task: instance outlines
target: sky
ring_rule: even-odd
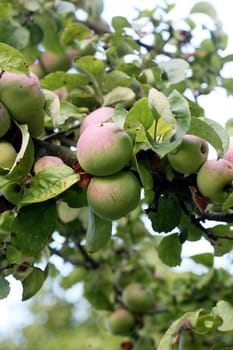
[[[0,338],[4,333],[15,332],[19,328],[25,325],[32,320],[30,313],[27,310],[27,304],[30,302],[21,302],[21,297],[22,289],[20,283],[10,279],[13,291],[7,299],[0,300]],[[223,91],[217,90],[207,97],[201,100],[202,107],[205,108],[206,116],[219,122],[224,124],[226,120],[233,117],[233,101],[232,97],[227,97]],[[126,16],[130,20],[137,12],[133,8],[146,9],[144,8],[151,9],[156,4],[162,3],[162,0],[119,0],[115,1],[111,0],[105,0],[105,8],[103,16],[109,22],[112,16]],[[223,28],[229,36],[229,42],[227,51],[232,54],[233,50],[232,15],[232,11],[229,10],[229,0],[208,0],[216,9],[219,17],[223,24]],[[173,16],[177,16],[177,19],[187,16],[191,8],[197,1],[195,0],[175,0],[177,6]],[[192,242],[192,253],[211,250],[210,246],[204,242],[201,246]],[[224,73],[230,77],[233,75],[231,72],[233,71],[232,66]],[[216,263],[227,264],[227,261],[222,261]],[[184,262],[183,268],[187,267]],[[188,245],[186,249],[190,249]]]

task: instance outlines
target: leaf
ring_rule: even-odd
[[[125,17],[121,16],[114,16],[112,19],[112,20],[111,24],[115,31],[117,31],[121,30],[126,27],[131,28],[131,26],[129,22]]]
[[[170,231],[178,226],[180,222],[181,216],[181,211],[179,203],[177,199],[172,195],[165,195],[161,197],[160,196],[158,203],[157,211],[155,212],[150,213],[149,215],[150,221],[151,219],[152,226],[155,232],[170,232]]]
[[[0,299],[4,299],[5,298],[9,295],[10,291],[10,283],[2,276],[0,276]]]
[[[79,174],[75,174],[72,168],[64,164],[62,164],[55,166],[50,166],[41,171],[34,176],[31,181],[27,188],[25,189],[23,197],[21,203],[22,205],[42,202],[57,196],[68,189],[80,179]]]
[[[189,63],[186,61],[182,59],[176,58],[172,59],[168,61],[161,62],[159,65],[162,70],[166,73],[166,79],[165,79],[167,87],[172,86],[170,85],[176,84],[184,80],[185,80],[186,76],[187,69],[189,68]]]
[[[148,97],[148,103],[149,107],[152,111],[155,119],[159,119],[161,117],[171,126],[174,131],[176,130],[176,123],[175,118],[172,112],[168,97],[153,87],[149,92]]]
[[[179,341],[179,336],[181,331],[186,329],[190,329],[191,327],[195,327],[196,323],[197,323],[198,319],[203,312],[203,309],[199,309],[199,310],[191,312],[188,312],[183,315],[171,324],[171,325],[165,333],[160,341],[159,345],[157,350],[174,350],[174,345],[178,343]]]
[[[22,300],[23,301],[27,300],[34,296],[41,288],[43,284],[46,277],[46,275],[44,271],[37,267],[34,267],[32,271],[22,282],[23,289]]]
[[[135,98],[135,94],[131,88],[120,86],[115,88],[108,93],[104,95],[104,101],[103,105],[106,106],[113,106],[119,103],[123,105],[125,107],[131,106]]]
[[[90,37],[91,36],[91,32],[89,28],[85,25],[81,23],[70,23],[66,28],[62,34],[61,37],[61,41],[63,45],[71,45],[76,42],[74,41],[86,39]]]
[[[217,13],[215,9],[211,3],[206,1],[199,1],[201,2],[197,2],[192,8],[190,12],[191,13],[198,13],[205,14],[212,18],[216,23],[218,19]]]
[[[29,75],[29,68],[27,64],[26,63],[24,56],[18,51],[14,48],[4,43],[0,43],[0,69],[3,70],[15,73],[24,73],[28,75]]]
[[[201,254],[197,254],[189,257],[195,262],[195,263],[205,265],[203,266],[212,267],[213,265],[213,254],[209,253],[203,253]]]
[[[163,238],[160,243],[158,247],[157,246],[158,255],[162,262],[169,266],[176,266],[180,264],[181,262],[181,249],[182,247],[179,236],[176,234],[172,234]]]
[[[213,313],[218,316],[222,319],[222,323],[218,328],[219,331],[222,332],[232,332],[233,330],[233,306],[229,303],[223,300],[219,300],[221,301],[218,301],[216,307],[213,308]]]
[[[220,124],[213,120],[206,118],[203,119],[199,118],[192,118],[191,123],[190,129],[189,129],[188,133],[196,135],[203,138],[204,139],[212,145],[215,149],[217,153],[218,157],[220,157],[227,151],[229,143],[229,138],[226,131],[223,126],[220,125]]]
[[[54,231],[56,227],[57,215],[55,202],[51,201],[45,201],[47,202],[33,204],[25,207],[22,207],[19,212],[14,221],[12,229],[12,237],[11,239],[16,248],[26,255],[31,256],[35,256],[42,251],[42,250],[48,243],[50,239],[50,236]]]
[[[152,113],[148,105],[148,99],[144,97],[134,103],[134,104],[129,111],[126,118],[125,122],[124,127],[130,131],[135,129],[139,126],[137,125],[143,125],[146,129],[150,128],[153,123],[154,118]]]
[[[92,81],[97,88],[99,89],[99,87],[104,80],[105,74],[105,65],[103,61],[94,57],[95,56],[85,56],[76,60],[75,63],[80,71],[85,74],[89,77],[90,81]]]
[[[112,222],[103,219],[94,214],[94,213],[90,207],[89,209],[89,215],[88,226],[86,236],[86,243],[87,249],[89,253],[93,253],[96,252],[104,247],[109,241],[111,237],[112,229]]]
[[[55,93],[52,91],[45,89],[43,89],[43,91],[45,98],[44,110],[47,115],[52,121],[54,128],[56,128],[59,123],[57,120],[59,118],[60,110],[60,100],[56,93]]]

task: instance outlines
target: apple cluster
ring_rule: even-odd
[[[80,136],[77,142],[77,159],[82,169],[92,176],[87,188],[87,196],[88,204],[98,216],[111,221],[119,219],[134,209],[138,205],[140,198],[140,184],[137,178],[132,171],[127,168],[131,160],[133,148],[133,143],[131,138],[127,132],[120,127],[111,119],[113,111],[112,107],[101,107],[84,118],[80,130]]]
[[[32,71],[29,75],[12,73],[13,72],[2,71],[0,77],[0,167],[4,169],[11,169],[17,157],[17,152],[10,139],[10,131],[14,122],[20,124],[28,124],[28,129],[31,135],[37,137],[44,131],[44,118],[43,107],[45,102],[45,98],[38,78]]]
[[[185,134],[181,143],[176,149],[168,154],[168,160],[170,165],[177,173],[184,174],[188,174],[197,173],[197,187],[202,196],[206,198],[210,204],[212,204],[217,207],[220,207],[232,189],[233,179],[233,143],[230,143],[229,148],[222,158],[216,159],[208,159],[209,151],[208,143],[203,139],[195,135]]]

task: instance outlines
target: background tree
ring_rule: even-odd
[[[0,6],[0,59],[1,143],[2,149],[0,159],[0,233],[0,298],[6,298],[10,289],[7,277],[12,275],[23,284],[22,301],[35,297],[36,324],[24,329],[25,342],[21,344],[4,344],[4,349],[42,348],[44,338],[48,349],[66,348],[119,349],[149,350],[190,349],[229,349],[233,347],[233,325],[232,275],[224,268],[215,269],[214,258],[232,252],[232,193],[233,167],[227,153],[231,131],[231,119],[224,126],[205,117],[205,112],[199,103],[199,96],[207,95],[217,87],[222,87],[228,94],[232,93],[232,78],[227,79],[222,76],[222,69],[233,57],[224,53],[227,43],[227,37],[215,10],[210,3],[200,2],[191,9],[190,16],[177,24],[172,15],[175,5],[165,2],[151,10],[138,11],[137,17],[130,23],[126,17],[113,17],[109,25],[102,19],[103,1],[40,1],[3,2]],[[173,268],[181,264],[182,245],[186,242],[195,242],[204,237],[213,246],[213,253],[191,255],[192,261],[205,267],[201,275],[192,272],[179,272]],[[74,316],[75,303],[57,297],[53,287],[48,291],[45,299],[40,291],[42,286],[47,287],[54,278],[58,279],[61,289],[68,290],[77,284],[82,285],[87,314],[84,320]],[[203,25],[205,36],[198,40],[193,40],[197,29],[194,13],[205,13],[211,21],[211,26]],[[71,272],[65,278],[56,267],[56,256],[71,265]],[[214,160],[207,159],[210,144],[217,155]],[[79,10],[86,15],[86,20],[80,19]],[[84,126],[88,118],[91,125]]]

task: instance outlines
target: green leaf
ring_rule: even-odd
[[[83,74],[73,74],[60,71],[56,71],[58,72],[51,73],[47,75],[43,78],[40,80],[40,84],[43,89],[52,90],[54,90],[64,86],[70,89],[81,87],[85,87],[86,84],[88,84],[88,77]]]
[[[190,257],[195,263],[204,265],[208,267],[212,267],[213,265],[213,261],[214,259],[213,254],[209,253],[201,253],[203,254],[199,254],[191,256]]]
[[[221,236],[226,236],[233,237],[233,230],[231,225],[223,224],[219,224],[211,228],[211,232],[215,235],[219,237],[214,243],[214,252],[215,256],[221,256],[228,252],[230,252],[232,249],[233,242],[232,244],[231,241],[227,239],[221,239]]]
[[[135,94],[131,88],[120,86],[115,88],[108,93],[104,95],[104,101],[103,105],[106,106],[113,106],[119,103],[123,105],[125,107],[132,105],[132,104],[135,99]]]
[[[151,219],[152,226],[155,232],[170,232],[170,231],[178,226],[180,222],[181,216],[181,211],[179,203],[177,199],[172,195],[167,195],[160,197],[158,203],[157,211],[155,212],[150,213],[149,215],[150,221]]]
[[[203,119],[199,118],[192,118],[190,128],[188,132],[191,134],[197,135],[197,136],[201,137],[211,144],[215,149],[217,153],[218,156],[220,157],[225,153],[228,148],[229,142],[229,138],[226,131],[223,126],[213,120],[206,118]]]
[[[112,20],[111,24],[113,28],[114,28],[116,32],[117,31],[121,30],[126,27],[131,28],[131,26],[127,19],[125,17],[121,16],[116,16],[112,18]]]
[[[23,205],[33,203],[37,203],[42,202],[57,196],[68,189],[80,179],[79,175],[74,173],[73,169],[65,164],[54,166],[50,166],[41,171],[34,176],[31,181],[29,185],[25,190],[21,203]]]
[[[59,119],[60,107],[60,100],[56,93],[55,93],[52,91],[45,89],[43,89],[43,91],[45,98],[44,110],[46,114],[52,121],[54,128],[56,128],[59,123],[57,121],[58,117]]]
[[[179,236],[176,234],[172,234],[163,238],[160,243],[158,247],[157,246],[158,255],[162,262],[169,266],[176,266],[180,264],[181,262],[181,249],[182,247]]]
[[[13,234],[11,239],[16,248],[26,255],[31,256],[35,256],[42,251],[42,250],[48,243],[50,239],[50,236],[54,231],[56,227],[57,215],[55,202],[51,201],[46,201],[46,202],[34,204],[21,208],[19,212],[14,221],[12,229]]]
[[[125,126],[125,129],[130,131],[139,128],[137,127],[142,125],[146,128],[144,129],[149,129],[153,123],[154,120],[153,115],[148,105],[148,99],[144,97],[134,103],[134,104],[129,111],[126,118],[124,128]]]
[[[89,28],[83,24],[81,23],[70,23],[66,28],[62,34],[61,37],[61,41],[63,45],[71,45],[76,42],[75,41],[79,40],[83,40],[88,38],[91,36],[91,32]]]
[[[22,299],[23,301],[27,300],[35,295],[41,288],[43,284],[46,277],[46,275],[44,271],[37,267],[34,267],[32,271],[22,282],[23,290]]]
[[[171,325],[165,333],[162,338],[158,346],[158,350],[174,350],[174,342],[175,340],[182,330],[188,329],[192,329],[196,324],[199,318],[203,312],[203,309],[199,309],[199,310],[191,312],[188,312],[183,315],[171,324]]]
[[[29,68],[27,64],[26,63],[24,56],[18,51],[14,48],[4,43],[0,43],[0,69],[3,70],[15,73],[24,73],[28,75],[29,75]]]
[[[154,118],[157,119],[161,118],[161,117],[165,120],[167,124],[169,124],[174,131],[176,130],[176,123],[175,118],[172,112],[168,97],[153,87],[149,92],[148,97],[148,104],[150,109],[152,110]]]
[[[171,108],[171,110],[176,120],[177,125],[176,136],[175,134],[176,139],[182,139],[183,135],[187,132],[190,127],[191,121],[191,114],[189,109],[189,105],[187,101],[177,90],[173,90],[171,94],[169,96],[169,101]]]
[[[166,77],[165,79],[167,87],[172,86],[170,85],[176,84],[184,80],[185,80],[186,76],[187,69],[189,68],[189,63],[186,61],[182,59],[176,58],[172,59],[168,61],[161,62],[159,65],[162,70],[166,73]]]
[[[218,328],[219,331],[222,332],[232,332],[233,330],[233,306],[229,303],[223,300],[219,300],[216,306],[216,307],[213,308],[213,313],[218,316],[222,319],[222,323]]]
[[[88,77],[98,89],[101,84],[104,80],[105,76],[105,65],[103,61],[94,57],[95,56],[85,56],[80,58],[75,61],[76,64],[78,69],[83,73],[87,75]]]
[[[199,1],[201,2],[197,2],[192,8],[190,12],[191,13],[198,13],[205,14],[212,18],[213,20],[217,22],[218,18],[216,10],[210,2],[204,1]]]
[[[103,219],[94,214],[94,213],[90,207],[89,211],[89,215],[88,226],[86,236],[86,243],[87,249],[89,253],[93,253],[96,252],[104,247],[109,241],[111,237],[112,229],[112,222]]]
[[[2,276],[0,276],[0,299],[4,299],[5,298],[9,295],[10,291],[10,283]]]

